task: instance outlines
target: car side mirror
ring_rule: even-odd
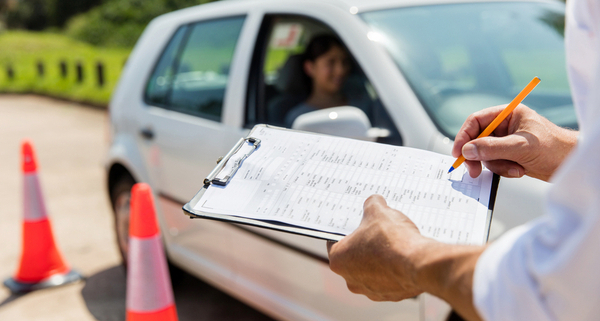
[[[343,106],[323,109],[303,114],[297,117],[292,125],[292,129],[313,132],[323,134],[338,136],[371,141],[375,141],[379,137],[386,137],[390,135],[389,130],[380,128],[373,128],[366,114],[360,108],[349,106]]]

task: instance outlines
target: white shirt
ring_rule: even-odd
[[[474,303],[481,316],[486,320],[600,320],[600,0],[568,0],[565,38],[569,78],[580,127],[580,137],[578,145],[553,178],[553,185],[546,201],[546,215],[523,226],[513,229],[488,247],[479,259],[475,269],[473,291]]]

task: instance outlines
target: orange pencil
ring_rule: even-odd
[[[534,77],[530,83],[510,102],[507,106],[487,127],[477,138],[487,137],[498,127],[501,122],[505,120],[508,115],[520,104],[539,83],[541,81],[538,77]],[[454,163],[450,168],[448,172],[449,173],[460,166],[465,160],[465,158],[462,154]]]

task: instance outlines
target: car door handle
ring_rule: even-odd
[[[154,131],[150,128],[144,128],[140,130],[140,135],[146,139],[151,140],[154,138]]]

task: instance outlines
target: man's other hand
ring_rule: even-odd
[[[370,299],[376,301],[398,301],[413,297],[423,292],[427,292],[446,300],[466,320],[476,320],[480,319],[473,305],[472,294],[473,273],[478,258],[485,248],[481,246],[453,245],[441,243],[421,235],[413,222],[402,213],[387,206],[385,199],[379,195],[373,195],[365,201],[362,221],[357,229],[337,243],[328,243],[327,247],[329,256],[331,270],[344,278],[351,292],[365,295]]]
[[[387,206],[386,202],[382,196],[374,195],[365,200],[363,218],[359,227],[352,233],[337,243],[328,243],[328,250],[331,270],[345,278],[349,290],[354,293],[363,294],[375,301],[398,301],[418,295],[423,291],[416,283],[415,267],[412,257],[423,242],[428,242],[419,232],[414,223],[402,213]]]
[[[505,107],[504,105],[484,109],[469,116],[457,134],[452,151],[453,157],[458,157],[462,154],[466,159],[465,164],[472,177],[478,177],[482,170],[482,163],[493,172],[506,177],[521,177],[525,175],[548,181],[566,157],[577,143],[577,132],[559,127],[526,106],[520,104],[495,130],[491,136],[475,139],[493,120]]]

